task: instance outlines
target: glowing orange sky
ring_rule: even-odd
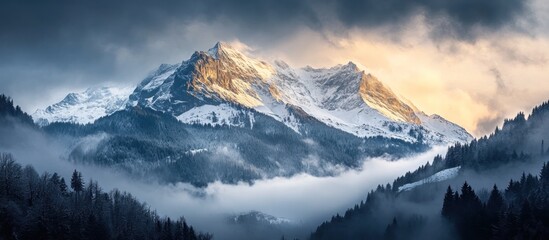
[[[429,114],[436,113],[464,127],[475,136],[479,137],[492,131],[496,124],[501,124],[503,118],[513,117],[519,111],[529,112],[532,107],[549,99],[549,80],[547,76],[547,58],[549,51],[549,40],[545,38],[536,38],[501,34],[473,42],[433,42],[415,34],[408,36],[401,42],[384,41],[366,33],[356,32],[343,38],[334,37],[328,44],[326,37],[311,31],[305,31],[286,42],[275,47],[276,51],[265,53],[265,57],[281,58],[297,66],[309,65],[326,67],[351,61],[362,65],[395,91],[411,101],[420,109]]]

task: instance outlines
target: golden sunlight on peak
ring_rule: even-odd
[[[293,65],[311,65],[317,67],[326,67],[347,62],[351,60],[377,77],[386,85],[415,104],[420,110],[430,114],[438,114],[449,120],[462,126],[475,136],[479,137],[490,132],[507,117],[512,117],[519,111],[529,112],[532,107],[549,98],[549,81],[544,81],[546,75],[547,59],[549,55],[549,39],[511,36],[495,36],[473,42],[435,41],[427,39],[421,34],[398,41],[385,40],[362,32],[355,32],[346,37],[343,45],[337,37],[332,37],[329,42],[324,35],[305,31],[275,47],[276,52],[270,54],[282,59]]]

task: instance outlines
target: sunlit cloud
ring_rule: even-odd
[[[383,35],[361,31],[357,31],[345,36],[345,44],[331,44],[338,39],[326,40],[325,36],[313,31],[304,31],[285,42],[278,45],[271,51],[267,50],[265,56],[273,56],[284,59],[297,66],[309,65],[326,67],[351,61],[359,63],[398,93],[412,101],[420,109],[429,114],[438,114],[464,127],[473,134],[478,137],[490,132],[506,118],[512,117],[519,111],[528,111],[534,106],[548,99],[549,85],[545,75],[549,53],[549,39],[545,38],[520,35],[513,33],[493,33],[473,42],[435,41],[429,38],[425,28],[420,25],[414,31],[408,30],[399,41],[383,40]]]

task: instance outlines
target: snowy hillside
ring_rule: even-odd
[[[253,223],[260,223],[273,225],[292,224],[293,222],[289,219],[285,218],[277,217],[257,211],[251,211],[249,212],[240,214],[236,216],[232,219],[235,223],[246,223],[248,224]]]
[[[45,109],[38,109],[32,116],[36,123],[43,126],[53,122],[67,122],[85,124],[90,123],[103,116],[109,115],[116,111],[123,109],[125,106],[129,95],[133,89],[131,88],[112,88],[103,87],[99,88],[90,88],[83,92],[77,93],[70,93],[61,101],[50,106]]]
[[[244,127],[246,121],[253,128],[254,117],[252,112],[249,111],[239,110],[230,106],[226,104],[221,104],[219,105],[205,105],[193,108],[190,110],[178,116],[177,119],[184,123],[216,126],[221,125],[221,126]]]
[[[398,189],[399,192],[406,191],[408,191],[416,187],[423,185],[423,184],[439,182],[454,178],[458,175],[460,168],[461,170],[461,165],[457,167],[451,168],[440,171],[427,178],[411,183],[400,186]]]

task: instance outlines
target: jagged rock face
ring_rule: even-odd
[[[261,98],[254,88],[269,87],[264,84],[264,80],[269,77],[272,71],[268,64],[247,57],[231,48],[224,46],[219,42],[209,53],[201,52],[196,52],[191,59],[194,63],[192,66],[192,79],[188,85],[188,89],[197,94],[201,94],[207,97],[212,97],[227,101],[238,103],[247,107],[256,107],[262,105]]]
[[[245,56],[239,52],[222,43],[218,44],[207,52],[195,52],[190,59],[179,65],[163,65],[155,72],[143,81],[130,98],[130,103],[148,106],[156,110],[167,111],[177,116],[194,107],[204,104],[219,104],[223,102],[230,102],[252,108],[263,105],[257,89],[266,89],[274,92],[278,91],[264,82],[273,72],[268,64]],[[164,82],[159,83],[163,78]],[[141,93],[145,89],[145,94]]]
[[[376,78],[370,74],[362,75],[359,92],[362,98],[369,106],[377,110],[390,117],[403,121],[417,124],[421,124],[420,119],[416,115],[412,108],[396,97],[396,96],[391,90],[387,88]]]
[[[264,62],[246,56],[224,43],[219,43],[207,52],[195,52],[191,58],[180,65],[174,75],[167,77],[164,84],[170,86],[156,86],[163,95],[148,101],[141,101],[142,103],[155,106],[157,102],[172,101],[171,104],[190,101],[190,96],[203,101],[207,99],[214,102],[227,101],[252,108],[266,105],[264,100],[299,106],[304,102],[331,111],[340,109],[345,110],[351,110],[357,108],[373,108],[389,119],[418,124],[422,123],[414,113],[413,109],[398,99],[393,92],[372,76],[357,68],[355,64],[351,63],[334,67],[329,69],[316,69],[309,67],[298,69],[298,73],[283,62],[276,63],[279,70]],[[156,75],[163,75],[172,68],[164,65],[157,71]],[[187,108],[177,111],[167,108],[176,115],[183,113]],[[174,102],[167,95],[178,96],[178,101]],[[153,77],[148,77],[141,85],[147,85]],[[139,94],[139,86],[134,95]],[[154,109],[162,109],[160,106]]]
[[[352,62],[346,65],[332,68],[329,74],[320,69],[307,68],[306,71],[312,72],[310,77],[315,81],[315,86],[322,86],[320,89],[320,96],[321,107],[330,110],[335,110],[339,109],[348,110],[361,107],[366,107],[358,94],[359,82],[361,75],[364,73],[355,66]]]
[[[380,81],[364,69],[360,69],[353,63],[326,68],[294,68],[281,61],[269,63],[253,58],[225,43],[219,43],[207,51],[197,51],[187,60],[175,65],[163,64],[140,83],[129,97],[128,106],[142,106],[170,114],[184,122],[189,119],[196,123],[196,116],[208,116],[213,115],[205,111],[215,110],[224,111],[223,116],[232,116],[240,110],[231,109],[231,105],[237,105],[262,113],[279,121],[298,133],[302,133],[300,122],[302,118],[313,118],[330,127],[336,128],[360,137],[380,137],[394,138],[410,142],[425,140],[430,143],[448,143],[469,141],[472,137],[462,128],[443,119],[425,115],[404,99],[400,98]],[[192,117],[183,114],[197,107],[202,107],[192,113]],[[295,109],[299,109],[300,115],[295,115]]]
[[[297,132],[300,133],[299,118],[289,109],[298,109],[308,117],[314,118],[328,125],[361,137],[372,137],[379,136],[400,139],[411,142],[426,138],[428,142],[443,143],[468,141],[472,138],[465,130],[445,120],[441,121],[417,111],[413,105],[400,98],[373,76],[351,62],[330,68],[293,68],[280,60],[270,64],[251,57],[224,43],[218,43],[211,50],[195,52],[190,59],[172,67],[165,67],[143,81],[130,98],[132,104],[138,104],[172,114],[177,117],[193,108],[206,105],[235,104],[256,110],[282,122]],[[151,79],[159,79],[164,77],[164,82],[160,84],[151,84]],[[225,107],[219,108],[207,107],[203,109],[224,109],[228,114],[235,111]],[[201,109],[198,113],[207,115]],[[189,119],[181,116],[180,120]]]

